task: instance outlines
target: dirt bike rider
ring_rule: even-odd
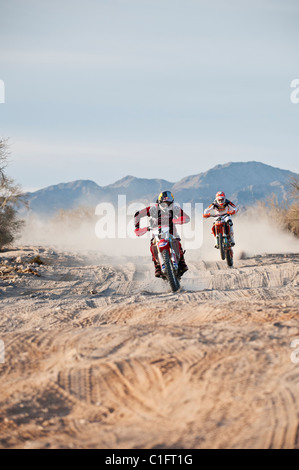
[[[147,232],[149,228],[140,228],[140,219],[146,216],[150,218],[150,226],[153,227],[161,226],[165,225],[170,227],[170,233],[174,236],[176,243],[175,249],[178,255],[179,263],[179,271],[182,276],[188,269],[184,257],[184,251],[183,251],[179,236],[176,229],[175,224],[182,224],[190,222],[190,217],[176,204],[174,204],[174,195],[169,191],[162,191],[158,197],[155,204],[149,206],[136,212],[134,216],[135,230],[135,235],[140,236]],[[151,240],[150,250],[152,255],[152,260],[155,266],[155,277],[161,277],[161,267],[158,258],[158,254],[157,247],[155,243],[155,239],[154,236]]]
[[[210,217],[212,215],[217,215],[221,216],[227,214],[224,220],[228,224],[229,228],[229,234],[231,246],[235,246],[233,223],[230,216],[238,212],[238,208],[234,203],[227,199],[224,192],[221,191],[216,194],[215,200],[204,210],[203,217],[206,218]],[[215,221],[212,227],[212,232],[214,236],[215,240],[215,248],[219,248],[215,232]],[[213,213],[210,212],[213,211]]]

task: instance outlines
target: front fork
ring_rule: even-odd
[[[173,248],[171,239],[167,241],[167,244],[163,245],[161,251],[159,244],[158,245],[158,256],[161,268],[162,273],[165,273],[165,269],[164,260],[163,261],[162,251],[167,250],[169,253],[172,264],[175,271],[176,273],[178,270],[178,265],[177,258],[174,247]]]
[[[223,244],[224,248],[228,248],[229,246],[228,240],[227,227],[228,229],[227,224],[226,222],[223,222],[223,227],[222,234]],[[222,232],[218,233],[217,234],[216,224],[215,226],[216,242],[219,247],[219,234]]]
[[[165,273],[165,267],[164,262],[161,251],[158,248],[158,257],[161,268],[162,273]]]

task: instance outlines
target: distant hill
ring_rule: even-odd
[[[105,186],[100,186],[89,180],[81,180],[50,186],[27,194],[30,210],[40,215],[51,216],[59,209],[72,209],[81,206],[95,206],[101,202],[117,202],[118,195],[126,195],[128,203],[136,201],[145,202],[153,202],[161,191],[168,189],[174,193],[175,199],[178,203],[191,202],[201,202],[206,206],[213,200],[217,191],[224,191],[227,197],[242,206],[251,205],[260,200],[264,200],[274,194],[280,202],[287,199],[290,181],[293,176],[298,179],[299,175],[290,171],[277,168],[259,162],[252,161],[248,162],[232,162],[216,166],[205,172],[183,178],[175,183],[160,179],[137,178],[133,176],[128,176],[112,184]]]
[[[102,187],[89,180],[78,180],[71,182],[50,186],[33,192],[26,193],[30,211],[46,217],[54,215],[59,209],[73,209],[80,206],[95,206],[102,202],[118,203],[118,195],[126,195],[128,203],[135,201],[148,202],[152,202],[163,189],[172,187],[175,184],[162,179],[151,179],[137,178],[132,176],[128,176],[112,184]]]
[[[224,191],[229,199],[236,201],[240,205],[247,206],[252,204],[259,200],[263,200],[273,194],[277,197],[278,201],[287,200],[289,183],[292,177],[299,177],[299,175],[290,171],[277,168],[258,162],[252,161],[250,162],[237,162],[218,165],[206,172],[184,178],[174,185],[172,189],[181,202],[193,201],[206,203],[213,199],[217,191]]]

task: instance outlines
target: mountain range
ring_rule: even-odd
[[[118,195],[126,195],[127,203],[138,201],[144,203],[154,202],[161,190],[169,190],[173,192],[176,201],[181,204],[187,202],[195,203],[200,201],[206,207],[215,197],[216,191],[224,191],[228,199],[243,207],[249,206],[260,200],[265,200],[274,194],[279,202],[287,200],[289,196],[291,178],[299,178],[297,173],[292,172],[254,161],[247,162],[231,162],[216,166],[205,172],[185,177],[176,182],[172,182],[162,179],[155,179],[139,178],[129,175],[114,183],[106,186],[101,186],[90,180],[77,180],[72,182],[62,183],[31,192],[26,193],[30,212],[47,217],[52,216],[60,209],[70,210],[82,206],[94,207],[101,202],[117,203]]]

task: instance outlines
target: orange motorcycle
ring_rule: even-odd
[[[220,216],[211,216],[217,218],[213,225],[212,231],[216,238],[216,246],[219,250],[222,261],[226,259],[228,267],[233,267],[233,250],[230,241],[230,226],[227,220],[227,214]]]

